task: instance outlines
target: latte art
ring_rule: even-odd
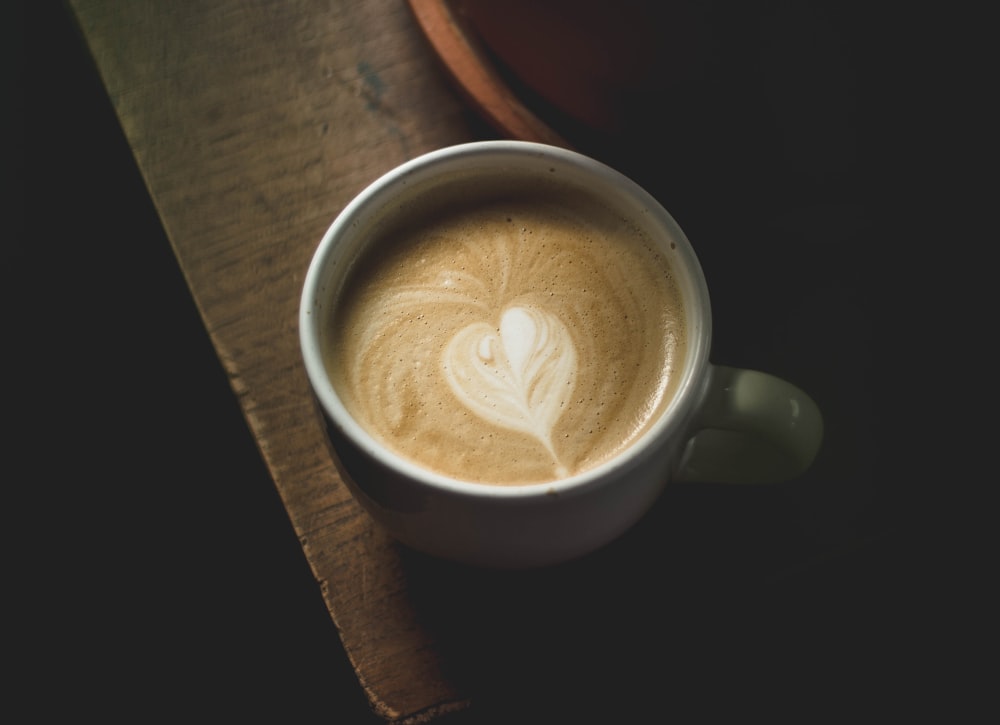
[[[455,395],[466,407],[494,425],[530,434],[539,440],[554,458],[558,476],[565,476],[568,470],[560,463],[552,441],[553,428],[572,394],[576,378],[577,356],[570,334],[557,318],[542,311],[521,307],[511,307],[503,313],[498,330],[485,323],[474,323],[459,331],[444,352],[444,373]]]
[[[612,457],[642,434],[669,398],[684,349],[683,309],[680,295],[663,255],[626,221],[588,200],[524,197],[458,208],[391,232],[354,266],[325,332],[324,352],[332,382],[352,416],[384,445],[427,469],[461,480],[513,485],[550,481],[579,473]]]

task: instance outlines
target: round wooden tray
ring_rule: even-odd
[[[666,3],[656,0],[553,0],[408,0],[417,22],[446,69],[468,100],[493,126],[507,136],[567,146],[643,147],[636,136],[656,131],[657,127],[670,119],[670,100],[683,88],[697,87],[711,54],[711,35],[705,14],[688,0]]]
[[[573,146],[523,103],[499,72],[491,58],[488,51],[454,3],[447,0],[407,0],[418,23],[451,77],[473,107],[502,134],[515,139],[545,143],[568,148]]]

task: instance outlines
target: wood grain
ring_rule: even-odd
[[[392,0],[334,3],[311,0],[264,4],[227,0],[199,4],[141,1],[75,0],[71,3],[205,324],[272,475],[352,661],[376,711],[389,720],[426,717],[465,705],[466,696],[445,676],[432,638],[409,607],[396,549],[352,500],[333,467],[300,363],[296,319],[303,274],[317,242],[336,214],[364,185],[397,164],[430,149],[470,139],[468,113],[442,75],[407,6]]]

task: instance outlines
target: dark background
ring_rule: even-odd
[[[3,356],[7,502],[3,509],[11,582],[7,594],[19,689],[41,720],[55,707],[132,723],[161,720],[377,723],[351,670],[295,535],[219,364],[109,102],[69,11],[61,2],[20,2],[3,4],[3,204],[8,233],[0,250],[5,346]],[[823,461],[803,493],[785,493],[778,511],[794,511],[807,549],[778,553],[782,532],[756,535],[749,548],[732,556],[732,570],[748,564],[762,546],[791,566],[737,605],[742,614],[704,643],[681,643],[705,661],[727,660],[690,700],[750,712],[803,714],[807,722],[828,711],[896,716],[946,705],[954,715],[982,680],[966,666],[983,637],[967,625],[978,603],[964,588],[968,548],[955,548],[949,525],[962,518],[957,469],[939,464],[934,452],[949,429],[939,396],[913,404],[913,392],[944,365],[927,353],[927,336],[941,340],[941,307],[926,302],[925,274],[937,272],[935,290],[949,289],[932,251],[937,222],[911,191],[925,185],[934,153],[910,154],[931,124],[926,105],[917,118],[895,105],[923,93],[934,78],[894,53],[875,53],[865,44],[888,28],[868,25],[841,45],[853,63],[834,131],[846,133],[832,151],[842,159],[811,158],[808,139],[791,131],[790,166],[818,163],[840,171],[819,181],[805,173],[788,215],[776,220],[778,250],[834,285],[810,291],[800,279],[791,305],[784,289],[752,289],[744,271],[759,262],[751,249],[711,248],[747,217],[724,218],[684,197],[685,188],[653,190],[674,199],[714,286],[740,291],[782,314],[789,339],[805,340],[805,350],[784,348],[782,335],[758,345],[737,293],[718,300],[716,361],[795,371],[832,413],[831,443],[850,455]],[[860,355],[837,358],[847,377],[835,381],[807,360],[827,343],[806,333],[816,322],[841,332]],[[831,208],[810,208],[808,183],[826,183],[842,216],[830,225]],[[734,531],[751,531],[740,511],[763,503],[720,498]],[[763,153],[757,139],[720,139],[722,150]],[[788,83],[809,83],[794,70],[778,74]],[[950,492],[928,507],[929,491]],[[712,169],[682,154],[675,161]],[[710,615],[727,617],[724,600]],[[813,269],[837,259],[833,272]]]

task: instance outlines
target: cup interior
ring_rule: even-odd
[[[597,483],[613,469],[634,464],[638,458],[655,454],[664,440],[680,428],[693,410],[708,364],[711,330],[709,299],[703,273],[691,244],[673,218],[651,195],[625,176],[592,158],[561,148],[520,141],[484,141],[443,148],[408,161],[371,183],[346,206],[323,236],[309,266],[303,288],[300,310],[300,341],[306,370],[313,392],[330,424],[362,449],[409,479],[464,495],[514,497],[542,495]],[[581,473],[553,482],[512,486],[464,482],[431,472],[387,450],[351,417],[327,375],[322,353],[325,324],[354,264],[372,239],[410,222],[427,209],[525,184],[566,185],[596,197],[642,229],[667,257],[679,283],[684,301],[687,344],[679,382],[670,404],[643,435],[613,459]]]

